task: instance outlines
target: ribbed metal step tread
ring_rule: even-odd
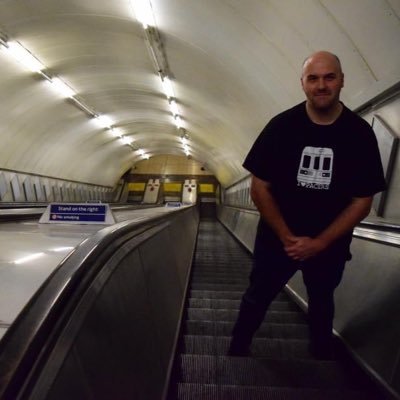
[[[222,309],[226,309],[239,310],[241,300],[217,299],[206,299],[190,298],[187,305],[191,308],[199,308]],[[273,301],[270,306],[268,310],[275,311],[300,311],[298,306],[292,302],[277,301]]]
[[[237,256],[246,257],[251,259],[251,255],[246,251],[239,246],[237,242],[229,240],[229,239],[233,239],[228,235],[227,237],[225,231],[225,238],[220,237],[223,236],[219,234],[220,238],[212,238],[207,241],[202,239],[200,233],[199,236],[200,240],[198,240],[197,245],[197,250],[196,255],[202,255],[206,256],[211,254],[220,255],[228,254],[231,256]],[[224,239],[228,238],[228,242]]]
[[[288,323],[282,324],[269,322],[262,324],[255,334],[255,338],[260,337],[299,339],[308,339],[308,324],[294,324]],[[217,321],[185,321],[183,328],[183,333],[190,335],[205,335],[226,336],[230,336],[234,325],[233,321],[229,322]]]
[[[216,269],[225,270],[231,268],[235,271],[239,272],[244,271],[249,271],[252,266],[252,261],[246,258],[238,257],[231,257],[226,253],[222,259],[221,256],[211,255],[208,257],[200,259],[200,258],[193,260],[193,265],[200,270],[212,270],[216,267]]]
[[[195,263],[205,264],[211,262],[216,262],[221,264],[227,266],[227,260],[228,260],[238,265],[239,269],[245,266],[252,266],[252,261],[251,257],[244,255],[246,254],[240,253],[232,254],[232,252],[228,250],[228,251],[220,249],[216,252],[210,252],[209,250],[201,252],[197,252],[194,258]]]
[[[200,269],[202,270],[197,269],[193,271],[192,279],[202,279],[218,277],[219,278],[224,278],[235,277],[235,279],[244,279],[247,283],[250,270],[242,270],[238,271],[230,268],[220,269],[210,268],[208,269]]]
[[[251,347],[251,351],[254,357],[259,357],[277,359],[314,359],[308,350],[308,340],[294,339],[258,338],[254,338]],[[187,354],[212,355],[226,355],[230,344],[230,337],[214,336],[207,336],[185,335],[181,345],[181,352]]]
[[[223,284],[205,283],[201,283],[193,282],[190,284],[190,288],[196,290],[209,290],[234,291],[239,291],[242,295],[248,285],[245,282],[241,284]]]
[[[376,397],[373,397],[363,391],[349,390],[327,389],[295,388],[287,388],[242,386],[232,385],[219,385],[188,383],[180,383],[178,386],[176,400],[382,400]]]
[[[209,241],[203,241],[201,240],[197,242],[197,248],[196,255],[200,255],[206,257],[212,255],[222,257],[226,255],[233,257],[241,257],[251,259],[251,255],[249,253],[239,246],[237,242],[233,241],[226,243],[225,238],[220,237],[219,240],[215,238],[211,238]],[[225,232],[225,237],[231,240],[231,237]]]
[[[213,257],[206,260],[200,260],[194,261],[194,265],[196,268],[197,272],[209,272],[218,271],[222,272],[231,270],[237,273],[246,273],[250,272],[252,264],[245,260],[234,259],[233,260],[227,257],[223,260],[219,260]]]
[[[226,272],[230,270],[237,273],[249,273],[251,269],[251,264],[242,260],[232,260],[228,258],[219,261],[214,258],[210,258],[209,261],[195,261],[194,264],[197,272],[212,272],[217,271],[222,272]]]
[[[251,263],[253,258],[249,254],[239,247],[237,243],[232,243],[231,246],[223,246],[222,242],[218,243],[213,241],[211,242],[202,244],[198,243],[196,248],[195,259],[203,260],[207,260],[213,258],[218,259],[216,260],[226,261],[227,258],[238,261],[241,260],[246,261]]]
[[[200,268],[196,268],[193,272],[192,279],[203,279],[215,277],[223,278],[234,277],[237,279],[241,279],[247,283],[251,271],[248,269],[237,270],[230,267],[225,266],[225,268],[219,267],[213,265],[206,267]]]
[[[188,308],[187,311],[187,320],[214,321],[236,321],[238,314],[238,310],[222,310],[210,309]],[[270,310],[266,312],[265,322],[286,323],[306,323],[306,318],[304,314],[299,312],[289,311],[270,311]]]
[[[189,297],[192,298],[216,299],[239,300],[243,297],[243,292],[237,291],[231,291],[209,290],[200,290],[192,289],[189,293]],[[286,293],[280,292],[275,298],[276,301],[286,301],[293,302]]]
[[[216,284],[226,285],[224,284],[231,285],[243,285],[247,286],[248,284],[248,279],[244,280],[244,279],[233,276],[231,277],[197,277],[193,282],[197,284],[213,284],[218,285]]]
[[[237,357],[183,354],[179,358],[180,364],[181,382],[188,383],[257,386],[293,387],[304,388],[349,389],[359,390],[363,383],[352,370],[352,374],[334,361],[296,360],[278,360],[265,358]]]

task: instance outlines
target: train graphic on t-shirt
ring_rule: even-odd
[[[307,188],[328,190],[331,182],[333,167],[333,152],[331,148],[324,148],[307,146],[303,150],[297,176],[298,186]]]

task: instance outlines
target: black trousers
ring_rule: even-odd
[[[294,261],[287,256],[282,247],[278,242],[271,248],[265,244],[262,236],[256,238],[253,268],[249,277],[250,283],[242,298],[238,318],[232,332],[232,343],[240,347],[246,347],[250,345],[254,334],[264,319],[267,309],[276,296],[297,271],[301,269],[308,296],[308,311],[310,335],[310,339],[315,346],[321,347],[329,345],[332,337],[332,333],[334,313],[334,291],[341,281],[346,259],[335,254],[324,254],[302,262]]]

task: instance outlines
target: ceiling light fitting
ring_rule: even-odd
[[[30,71],[39,73],[46,68],[37,58],[18,42],[14,41],[9,41],[3,44],[3,45],[9,55],[15,59]]]
[[[182,128],[182,121],[181,117],[177,115],[174,119],[176,127],[179,129]]]
[[[120,139],[124,144],[129,145],[134,141],[132,139],[125,136],[121,136],[123,137],[120,137]]]
[[[112,128],[113,122],[110,118],[104,115],[98,115],[75,96],[77,96],[76,92],[59,77],[52,77],[45,72],[46,66],[27,49],[17,41],[8,40],[7,36],[0,32],[0,48],[31,72],[38,73],[49,83],[51,88],[59,93],[62,97],[71,99],[75,104],[94,119],[100,127],[110,129],[113,136],[122,137],[122,133],[114,128]],[[132,139],[124,138],[123,143],[129,145],[132,143]]]
[[[174,118],[174,122],[178,130],[182,128],[182,121],[178,107],[175,98],[173,87],[168,75],[170,75],[168,62],[161,36],[156,26],[152,5],[150,0],[131,0],[131,4],[137,20],[142,23],[145,34],[145,41],[155,68],[159,75],[161,80],[163,91],[167,98],[170,110]]]
[[[110,128],[110,133],[111,131],[112,136],[120,138],[123,136],[121,130],[119,128],[115,128],[114,127]]]
[[[169,101],[169,105],[171,112],[174,116],[179,114],[179,110],[177,104],[174,100],[170,100],[172,101]]]
[[[142,24],[144,29],[146,29],[150,26],[155,26],[155,21],[153,12],[150,0],[131,0],[131,5],[135,14],[137,20]]]
[[[144,150],[139,148],[140,149],[135,150],[141,157],[145,159],[149,159],[151,157],[147,154],[146,154]]]
[[[105,115],[96,115],[94,119],[94,120],[99,126],[103,128],[107,128],[111,129],[113,124],[113,122],[110,118]]]
[[[73,98],[76,94],[68,85],[59,78],[51,78],[49,82],[51,83],[53,89],[54,89],[65,98]]]
[[[174,92],[171,81],[167,76],[161,76],[161,80],[164,93],[168,99],[174,98],[175,97]]]

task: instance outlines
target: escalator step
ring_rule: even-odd
[[[235,291],[228,291],[198,290],[192,289],[189,294],[190,298],[220,299],[235,300],[239,300],[243,297],[243,292]],[[275,298],[276,301],[286,301],[293,302],[286,293],[280,292]]]
[[[213,277],[209,276],[211,277],[198,277],[193,281],[197,284],[212,284],[231,285],[229,284],[236,285],[240,285],[244,284],[246,285],[248,284],[247,280],[243,280],[245,279],[232,276],[221,277],[217,277],[217,276]]]
[[[231,260],[228,256],[223,260],[219,260],[211,259],[207,261],[203,260],[198,260],[194,262],[194,267],[195,265],[197,271],[211,272],[212,270],[217,271],[226,272],[230,270],[239,273],[249,273],[251,269],[251,264],[245,262],[240,260]]]
[[[267,311],[264,321],[256,332],[251,345],[252,357],[236,357],[226,356],[241,300],[248,285],[252,262],[252,258],[225,229],[221,224],[214,220],[201,221],[188,293],[188,297],[174,369],[174,376],[168,400],[383,400],[381,396],[377,395],[371,383],[352,362],[344,362],[339,349],[335,345],[334,360],[326,361],[315,360],[308,351],[308,331],[307,316],[295,302],[284,292],[279,293]]]
[[[206,299],[190,298],[188,304],[189,308],[201,308],[222,309],[226,309],[239,310],[240,304],[240,300],[218,299]],[[270,306],[268,310],[275,311],[299,311],[299,308],[292,302],[277,301],[273,301]]]
[[[213,321],[236,321],[238,314],[238,310],[220,310],[210,309],[188,308],[187,311],[187,316],[188,320]],[[265,319],[265,322],[286,323],[306,323],[306,316],[300,312],[286,311],[267,311]]]
[[[308,340],[292,339],[276,339],[255,338],[252,343],[251,350],[254,355],[258,358],[289,359],[312,359],[312,357],[308,350]],[[227,353],[230,342],[230,337],[206,336],[185,335],[184,337],[181,349],[182,353],[188,354],[211,355],[226,355]]]
[[[224,284],[206,283],[202,283],[192,282],[190,286],[191,289],[198,290],[205,290],[236,291],[240,292],[242,294],[246,289],[248,285],[246,281],[240,284]]]
[[[196,252],[194,260],[195,263],[217,263],[222,265],[226,267],[227,265],[226,261],[228,260],[239,267],[239,268],[243,268],[245,266],[251,266],[252,262],[251,257],[245,255],[239,252],[235,253],[230,249],[217,249],[217,251],[211,252],[209,250],[201,252],[201,251]]]
[[[228,278],[232,277],[236,279],[242,279],[246,281],[247,282],[248,281],[249,271],[233,271],[228,269],[226,270],[219,269],[217,270],[210,270],[203,269],[201,270],[197,270],[193,272],[192,278],[193,280],[211,278]]]
[[[223,385],[207,384],[185,383],[180,383],[178,386],[177,400],[368,400],[372,399],[363,392],[352,390],[326,389],[296,388],[257,387],[251,386]]]
[[[305,388],[346,389],[358,390],[360,384],[355,378],[354,374],[350,374],[334,361],[296,360],[280,360],[263,358],[216,356],[182,354],[180,360],[181,382],[188,383],[254,386],[271,386]]]
[[[305,324],[293,324],[289,323],[285,324],[269,323],[263,323],[255,333],[255,337],[283,338],[294,339],[308,339],[308,326]],[[186,321],[184,325],[184,329],[183,333],[189,335],[207,335],[226,336],[230,336],[235,322],[205,321]]]

